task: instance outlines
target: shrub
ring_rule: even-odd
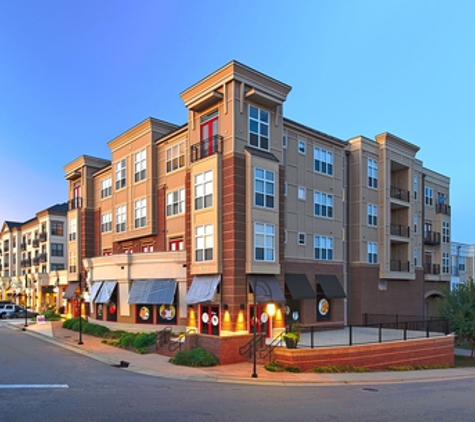
[[[146,349],[150,346],[155,345],[156,341],[156,337],[155,333],[138,333],[135,338],[133,345],[137,350],[142,349]]]
[[[120,347],[124,348],[128,348],[133,347],[135,338],[135,334],[133,333],[125,333],[120,337],[119,342]]]
[[[274,361],[269,364],[264,366],[266,370],[270,371],[271,372],[285,372],[300,373],[301,371],[300,367],[296,366],[285,366],[277,362]]]
[[[93,326],[92,333],[95,336],[99,337],[103,337],[108,333],[110,332],[110,329],[104,326],[97,324],[88,324]]]
[[[193,367],[203,367],[216,366],[218,363],[217,359],[210,353],[203,349],[199,348],[183,351],[179,351],[175,356],[175,357],[170,359],[170,362],[176,365],[188,366]]]
[[[370,372],[369,368],[363,367],[359,367],[347,365],[340,366],[334,365],[327,365],[329,366],[325,366],[317,367],[313,368],[312,371],[318,373],[338,373],[359,372]]]

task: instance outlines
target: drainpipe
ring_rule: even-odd
[[[346,207],[346,223],[344,226],[345,230],[346,252],[346,258],[345,262],[346,272],[345,281],[346,303],[344,321],[345,325],[348,325],[348,321],[350,313],[350,301],[349,284],[350,262],[350,198],[350,158],[351,152],[345,149],[346,161],[346,185],[345,189]]]
[[[422,307],[423,315],[423,320],[427,319],[426,318],[425,294],[425,276],[426,272],[425,251],[425,244],[424,240],[425,236],[425,182],[426,174],[422,172],[422,194],[420,197],[422,202],[421,229],[422,238],[421,255],[421,259],[423,270],[423,281],[422,279],[423,287]]]

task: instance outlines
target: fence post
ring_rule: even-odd
[[[407,321],[405,322],[404,323],[404,340],[407,340],[407,333],[408,325]]]
[[[353,345],[353,326],[351,325],[349,325],[349,344],[350,346]]]
[[[426,320],[426,337],[429,338],[430,336],[430,320]]]
[[[314,327],[312,324],[311,329],[311,349],[315,348],[314,347]]]
[[[379,324],[379,343],[382,343],[382,324]]]

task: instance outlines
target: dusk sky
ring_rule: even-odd
[[[452,241],[475,244],[475,190],[473,186],[475,147],[474,137],[475,59],[475,1],[403,0],[311,0],[303,1],[265,0],[216,1],[154,0],[147,1],[103,0],[0,0],[0,225],[6,220],[25,221],[35,216],[36,212],[67,200],[67,185],[62,167],[82,154],[110,159],[109,141],[149,116],[181,125],[187,122],[187,113],[179,93],[233,59],[292,86],[284,107],[285,117],[344,140],[360,135],[372,138],[383,132],[389,132],[420,147],[417,157],[430,169],[451,177]]]

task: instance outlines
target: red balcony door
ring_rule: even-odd
[[[201,125],[201,138],[202,152],[201,156],[204,157],[213,154],[214,150],[214,136],[218,134],[218,116],[216,111],[202,118]]]

